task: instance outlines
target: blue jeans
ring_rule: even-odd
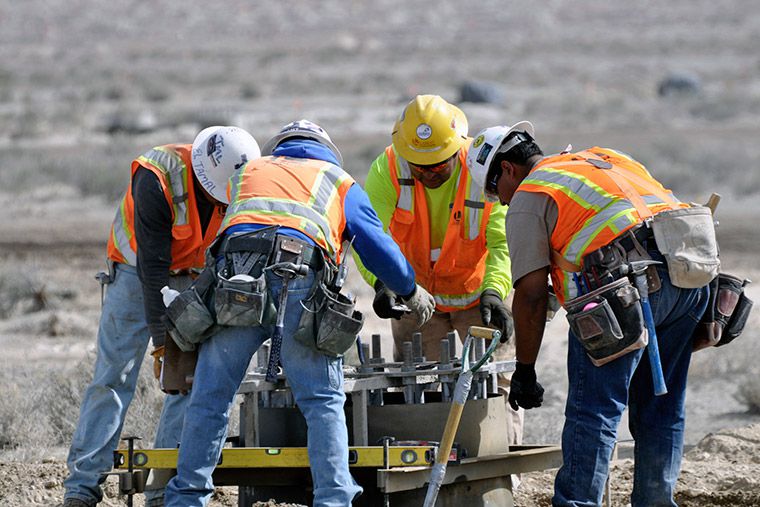
[[[134,394],[140,368],[150,337],[145,317],[141,283],[134,267],[117,264],[114,282],[108,286],[102,310],[97,341],[97,356],[93,379],[86,391],[80,409],[80,415],[67,460],[69,475],[64,482],[66,498],[76,498],[90,503],[102,501],[101,485],[105,479],[102,474],[111,471],[113,464],[113,452],[117,447],[126,413]],[[189,396],[166,396],[157,432],[155,446],[173,448],[178,444],[186,405]],[[163,489],[146,491],[147,501],[163,496]]]
[[[281,362],[296,402],[307,422],[308,452],[314,486],[314,506],[347,507],[362,491],[350,474],[348,464],[348,438],[344,412],[342,360],[328,357],[296,342],[293,338],[302,314],[301,300],[307,297],[315,281],[311,270],[308,276],[289,281],[287,308],[285,315],[281,356]],[[185,425],[182,432],[176,476],[166,486],[165,506],[190,507],[207,505],[213,491],[212,474],[226,438],[230,411],[238,388],[246,373],[253,354],[272,333],[273,327],[226,327],[201,345]],[[282,283],[279,277],[268,272],[267,281],[270,295],[277,306]]]
[[[593,366],[576,336],[570,333],[567,365],[569,380],[569,389],[565,413],[566,419],[562,436],[563,465],[556,476],[553,506],[601,506],[611,456],[617,435],[617,428],[625,408],[629,405],[629,427],[635,441],[634,485],[631,500],[632,506],[675,506],[673,491],[679,474],[683,448],[686,382],[692,349],[691,335],[706,307],[709,288],[681,289],[671,285],[666,266],[657,267],[663,286],[649,297],[655,323],[662,366],[668,394],[655,397],[648,357],[644,349],[637,350],[600,367]],[[656,260],[663,260],[659,254],[650,252]]]

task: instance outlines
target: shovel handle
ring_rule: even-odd
[[[470,326],[468,330],[469,335],[475,338],[480,338],[488,340],[497,339],[501,338],[501,332],[495,329],[479,326]]]

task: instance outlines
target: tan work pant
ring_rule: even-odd
[[[421,328],[417,326],[416,316],[406,315],[399,320],[391,319],[392,331],[394,343],[394,361],[402,361],[403,342],[412,340],[412,333],[417,332],[422,332],[422,350],[426,360],[440,361],[440,341],[446,338],[448,332],[456,330],[459,336],[460,342],[456,344],[458,357],[461,353],[462,343],[466,336],[470,326],[483,326],[478,306],[470,309],[453,312],[435,312],[432,318],[425,324]],[[508,442],[512,445],[518,445],[522,443],[524,410],[514,411],[507,401],[507,412],[511,422],[508,429]],[[514,340],[512,339],[507,343],[497,348],[493,357],[498,360],[511,360],[515,358],[515,351]],[[498,378],[499,392],[504,395],[506,403],[512,373],[499,373]]]

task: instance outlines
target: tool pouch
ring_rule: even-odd
[[[726,327],[723,332],[721,339],[716,346],[721,346],[731,342],[740,335],[743,331],[753,305],[753,301],[749,299],[744,291],[743,291],[739,298],[735,309]]]
[[[268,302],[268,297],[265,277],[263,273],[257,278],[247,275],[237,275],[227,279],[220,275],[218,277],[219,282],[215,291],[214,304],[217,324],[228,326],[258,326],[262,324]]]
[[[210,335],[215,322],[214,317],[205,301],[214,283],[216,276],[214,268],[206,267],[188,288],[180,292],[167,308],[164,321],[167,326],[168,333],[182,351],[188,352],[194,350],[197,344],[203,342]]]
[[[744,283],[742,279],[726,273],[720,273],[710,284],[710,296],[707,307],[693,334],[693,347],[695,351],[707,347],[725,345],[740,335],[746,323],[753,302],[747,298],[744,292]]]
[[[580,342],[595,366],[601,366],[631,351],[645,347],[649,343],[642,311],[639,293],[627,278],[622,278],[566,303],[567,317],[572,333]]]
[[[693,207],[664,211],[657,214],[652,218],[652,228],[657,246],[666,260],[671,281],[674,286],[682,288],[697,288],[707,286],[718,274],[720,263],[713,219],[710,209],[703,206],[693,206]]]
[[[356,337],[363,326],[364,318],[363,314],[355,309],[355,298],[349,297],[340,293],[335,293],[325,290],[326,303],[316,337],[316,346],[318,350],[329,356],[340,357],[356,342]]]
[[[181,350],[186,352],[195,350],[196,344],[203,342],[207,337],[207,333],[214,324],[214,318],[193,286],[178,295],[167,309],[166,316],[171,325],[167,326],[167,330],[172,338]]]
[[[321,282],[313,297],[304,309],[295,338],[299,342],[308,347],[331,357],[340,357],[353,346],[364,322],[364,315],[355,309],[355,299],[329,289]]]

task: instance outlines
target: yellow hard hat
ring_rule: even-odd
[[[407,105],[394,125],[392,139],[393,146],[398,154],[410,163],[417,165],[432,165],[442,162],[451,157],[464,145],[467,139],[468,127],[467,119],[462,111],[455,106],[448,103],[438,95],[418,95]]]

